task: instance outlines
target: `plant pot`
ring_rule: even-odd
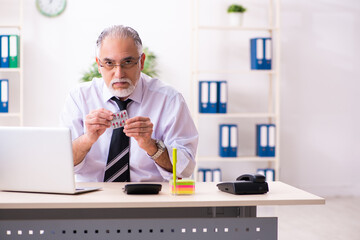
[[[228,13],[229,17],[229,24],[232,26],[242,26],[243,20],[243,15],[244,15],[243,13],[235,12],[230,12],[232,13]]]

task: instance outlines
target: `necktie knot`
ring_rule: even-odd
[[[129,103],[133,100],[129,99],[125,100],[127,101],[122,101],[118,99],[118,98],[114,96],[114,97],[111,98],[111,100],[115,101],[117,104],[120,110],[126,110],[126,108],[128,104]]]

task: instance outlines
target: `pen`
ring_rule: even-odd
[[[176,172],[177,156],[177,149],[175,148],[173,148],[173,179],[174,193],[176,193]]]

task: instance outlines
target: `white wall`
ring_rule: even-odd
[[[360,195],[360,187],[357,183],[360,170],[360,129],[359,125],[360,115],[358,104],[360,100],[359,90],[360,84],[359,61],[360,47],[360,2],[356,0],[336,1],[329,1],[318,0],[314,1],[283,1],[282,14],[282,115],[281,139],[282,143],[282,168],[281,175],[283,179],[290,183],[323,195],[350,195],[355,194]]]
[[[281,92],[281,180],[288,183],[324,196],[333,195],[360,195],[360,188],[356,181],[360,166],[359,149],[360,145],[359,124],[360,113],[357,104],[360,100],[358,92],[360,75],[357,69],[359,64],[360,20],[360,11],[359,0],[334,1],[317,0],[309,1],[282,0]],[[97,37],[104,27],[114,24],[123,24],[132,26],[139,32],[144,44],[157,54],[160,72],[160,78],[176,87],[185,97],[189,104],[191,99],[190,70],[191,42],[191,0],[135,0],[131,1],[115,0],[68,0],[67,8],[61,16],[52,19],[44,17],[37,12],[34,1],[24,0],[24,26],[22,40],[24,44],[25,106],[25,126],[57,126],[58,116],[68,90],[79,82],[83,72],[87,70],[94,58],[94,45]],[[207,60],[211,63],[221,62],[226,67],[237,59],[247,65],[248,53],[239,52],[227,46],[224,40],[227,36],[219,39],[211,36],[203,36],[202,49],[210,51]],[[262,108],[262,102],[257,102],[255,92],[265,81],[256,82],[248,78],[250,85],[241,85],[245,82],[238,81],[239,93],[230,93],[231,102],[243,102],[246,97],[252,98],[254,106]],[[211,0],[209,6],[220,5],[218,11],[223,11],[229,3],[236,2],[253,5],[244,24],[251,24],[251,18],[256,20],[251,10],[261,11],[262,0],[254,1],[229,1]],[[246,170],[237,164],[235,172],[232,163],[224,163],[225,171],[232,178]],[[206,14],[202,19],[225,21],[226,13]],[[234,105],[229,104],[229,111],[247,109],[247,105]],[[201,126],[207,130],[217,128],[210,122]],[[244,140],[243,145],[252,144],[254,139]],[[236,36],[229,35],[230,41],[236,42]],[[9,4],[10,0],[0,0],[0,4]],[[214,141],[209,142],[202,140],[205,145],[211,145]],[[6,18],[6,12],[0,19]],[[245,123],[243,128],[249,129]],[[230,76],[216,76],[220,78]]]

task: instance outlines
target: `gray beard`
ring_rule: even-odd
[[[114,96],[121,98],[122,98],[130,96],[135,89],[135,87],[132,82],[131,80],[126,78],[127,79],[113,79],[110,83],[108,88],[109,88],[110,93]],[[129,87],[126,89],[119,89],[115,90],[112,86],[114,82],[125,82],[129,83]]]

